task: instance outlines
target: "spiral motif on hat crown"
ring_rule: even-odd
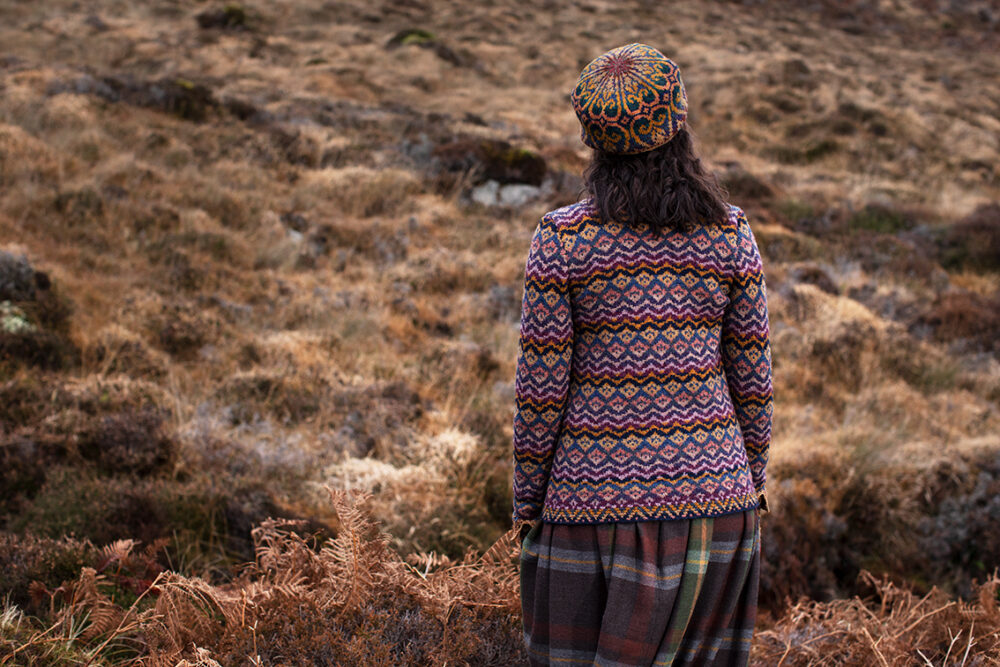
[[[612,50],[598,57],[585,67],[572,94],[573,107],[582,125],[582,140],[586,145],[613,153],[630,154],[651,150],[668,142],[684,124],[687,114],[686,94],[677,65],[657,50],[645,44],[633,43]]]

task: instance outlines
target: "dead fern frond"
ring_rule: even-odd
[[[321,606],[335,606],[338,610],[338,617],[358,608],[364,598],[382,582],[391,577],[391,573],[400,562],[398,555],[388,548],[389,538],[371,517],[367,505],[371,498],[371,493],[356,490],[346,491],[327,486],[340,526],[337,536],[323,544],[320,556],[326,571],[322,582],[325,592],[320,599]]]
[[[125,561],[132,552],[137,543],[131,539],[121,539],[104,546],[100,549],[101,559],[98,569],[102,570],[112,563]]]
[[[520,611],[519,584],[519,573],[516,563],[517,532],[512,529],[500,536],[481,556],[469,550],[460,563],[453,563],[445,557],[419,556],[406,563],[412,575],[406,583],[406,589],[440,620],[445,624],[455,604],[471,607],[494,607],[516,613]]]
[[[211,657],[211,653],[208,649],[201,647],[193,646],[194,660],[183,659],[176,663],[176,667],[222,667],[222,665]]]
[[[79,637],[83,641],[91,641],[118,626],[123,616],[123,612],[121,608],[108,601],[100,601],[92,604],[89,608],[89,623]]]

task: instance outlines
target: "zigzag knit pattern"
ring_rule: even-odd
[[[534,231],[526,264],[515,384],[514,447],[514,519],[567,523],[589,523],[706,517],[757,507],[765,482],[773,410],[771,360],[765,285],[760,253],[745,212],[732,205],[726,222],[655,236],[649,228],[601,223],[588,199],[545,214]]]

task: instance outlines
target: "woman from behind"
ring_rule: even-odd
[[[768,318],[762,262],[747,216],[729,203],[712,175],[700,164],[686,125],[687,97],[676,65],[653,47],[631,43],[598,57],[583,70],[572,96],[584,142],[595,151],[585,175],[588,197],[544,215],[535,229],[527,257],[515,385],[513,520],[522,529],[521,596],[526,651],[534,665],[747,665],[756,614],[760,554],[759,513],[766,510],[765,481],[773,407]]]

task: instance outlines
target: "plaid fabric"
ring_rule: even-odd
[[[598,665],[602,666],[671,665],[747,665],[756,613],[760,557],[759,516],[754,509],[712,517],[675,520],[589,524],[556,524],[538,521],[526,536],[521,548],[520,579],[525,644],[531,665]]]

